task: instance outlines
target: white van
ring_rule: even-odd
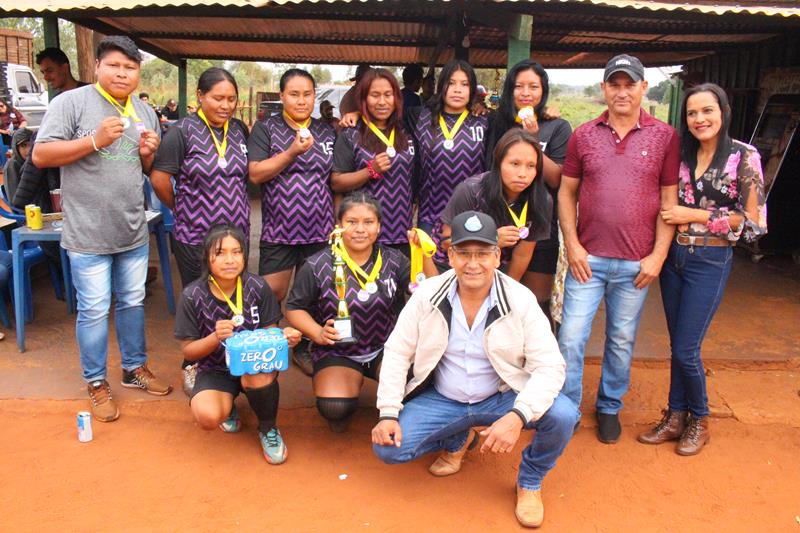
[[[22,112],[26,119],[30,129],[38,129],[47,108],[48,100],[48,94],[46,88],[39,83],[33,71],[27,66],[4,62],[0,62],[0,95],[13,107]]]

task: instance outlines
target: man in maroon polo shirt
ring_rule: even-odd
[[[630,382],[630,367],[638,325],[649,284],[658,277],[673,235],[673,229],[658,217],[659,209],[676,205],[679,161],[679,139],[673,128],[649,115],[639,106],[648,86],[644,78],[644,68],[637,58],[622,54],[608,61],[601,86],[608,108],[600,117],[577,128],[570,139],[558,198],[559,214],[569,265],[565,288],[562,325],[559,334],[559,345],[567,364],[566,381],[562,392],[580,406],[585,345],[590,335],[593,318],[601,301],[605,301],[606,319],[606,339],[596,403],[599,441],[610,444],[618,441],[621,430],[618,415]]]

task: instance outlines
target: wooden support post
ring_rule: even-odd
[[[179,116],[183,117],[187,115],[187,106],[188,102],[187,97],[187,59],[180,59],[178,67],[178,104]]]
[[[465,37],[467,37],[469,32],[469,28],[465,26],[465,15],[462,13],[455,22],[454,41],[454,58],[460,60],[469,61],[469,48],[463,45]]]
[[[91,29],[75,24],[75,29],[76,45],[78,64],[78,79],[85,82],[90,83],[94,82],[95,72],[95,47],[93,31]]]
[[[513,20],[508,30],[507,65],[508,69],[521,60],[530,58],[530,54],[532,34],[533,20],[532,15],[516,15]]]

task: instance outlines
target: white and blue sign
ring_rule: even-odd
[[[288,343],[280,328],[271,328],[251,331],[239,331],[225,341],[226,351],[226,362],[232,375],[239,376],[250,374],[269,373],[288,370],[289,365],[288,348]]]

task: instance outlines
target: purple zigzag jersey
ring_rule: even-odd
[[[377,351],[383,347],[397,320],[397,301],[404,298],[408,276],[408,261],[398,250],[381,246],[382,266],[377,282],[379,291],[364,302],[359,301],[357,297],[360,285],[348,268],[345,267],[347,282],[346,299],[352,320],[354,335],[359,342],[348,346],[322,346],[311,343],[312,355],[315,361],[327,356],[361,356]],[[320,289],[319,299],[316,308],[307,310],[318,323],[323,324],[328,320],[337,316],[338,300],[333,279],[333,259],[330,249],[326,249],[307,259]],[[363,268],[366,272],[370,273],[377,255],[376,252]]]
[[[184,289],[183,298],[192,301],[200,339],[214,333],[217,320],[230,320],[234,314],[226,302],[219,300],[211,293],[207,279],[198,279],[190,284]],[[245,321],[242,326],[236,327],[234,331],[254,330],[271,324],[263,323],[272,317],[262,317],[259,311],[262,301],[266,283],[261,277],[245,272],[242,278],[243,314]],[[199,361],[198,368],[200,372],[216,368],[227,369],[224,346],[220,345],[210,354]]]
[[[445,138],[437,121],[436,129],[431,130],[431,110],[425,107],[420,113],[414,133],[419,151],[421,164],[421,177],[419,197],[419,221],[434,224],[438,221],[440,216],[457,185],[467,178],[484,172],[484,141],[489,123],[485,116],[476,117],[470,114],[465,120],[454,137],[454,148],[447,151],[443,145]],[[444,114],[445,122],[451,131],[459,116]]]
[[[275,244],[305,244],[326,241],[333,229],[333,198],[330,186],[330,177],[333,165],[333,146],[336,134],[333,127],[313,118],[309,129],[314,139],[314,145],[309,151],[298,157],[276,177],[261,185],[262,199],[262,229],[260,241]],[[275,115],[263,121],[270,136],[270,157],[285,151],[292,145],[297,132],[288,125],[282,115]]]
[[[185,138],[185,155],[176,179],[175,210],[175,238],[184,244],[200,245],[209,229],[216,224],[228,223],[240,228],[248,236],[250,208],[245,188],[248,180],[247,143],[245,133],[240,122],[230,120],[227,141],[226,157],[228,165],[224,170],[217,165],[218,155],[208,127],[197,115],[193,114],[177,122],[175,126],[180,128]],[[220,139],[222,130],[216,131]]]
[[[398,150],[393,160],[389,171],[383,174],[382,178],[377,180],[369,179],[362,189],[371,193],[378,201],[382,208],[383,214],[380,234],[377,242],[385,244],[404,244],[408,242],[407,231],[412,227],[412,195],[411,182],[414,170],[414,145],[412,140],[409,136],[409,150]],[[359,134],[357,128],[347,128],[340,133],[346,136],[354,148],[355,168],[362,169],[366,167],[368,162],[375,158],[375,154],[362,147],[358,141]]]

